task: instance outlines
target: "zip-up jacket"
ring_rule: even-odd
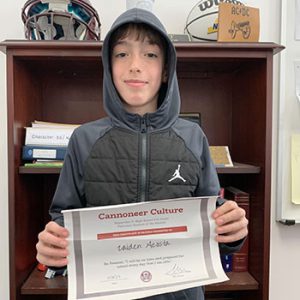
[[[176,51],[163,26],[153,14],[145,10],[137,9],[132,9],[121,15],[112,26],[103,43],[102,53],[103,69],[103,103],[108,117],[85,124],[76,129],[71,137],[56,191],[53,200],[50,211],[53,220],[62,225],[63,221],[61,210],[85,207],[108,205],[184,197],[217,195],[220,188],[216,171],[209,154],[208,142],[205,135],[198,124],[179,118],[180,104],[180,97],[176,73]],[[112,80],[110,61],[110,39],[113,32],[121,25],[132,23],[146,23],[160,33],[167,43],[168,78],[163,98],[160,105],[156,111],[142,116],[130,113],[126,111],[115,87]],[[161,295],[153,296],[146,299],[161,300],[179,299],[183,300],[204,299],[203,289],[199,287]],[[232,245],[220,245],[221,252],[229,252],[239,248]]]

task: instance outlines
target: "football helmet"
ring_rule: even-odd
[[[25,4],[22,10],[22,17],[25,27],[25,35],[27,39],[32,40],[100,40],[100,29],[101,23],[97,11],[93,8],[88,0],[28,0]]]

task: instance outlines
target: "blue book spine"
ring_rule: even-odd
[[[63,160],[65,156],[67,148],[68,147],[56,147],[44,146],[40,146],[24,145],[22,151],[22,159],[25,160],[34,160],[38,159],[53,160]]]
[[[232,254],[228,255],[221,255],[221,261],[224,272],[232,272]]]

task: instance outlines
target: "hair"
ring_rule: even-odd
[[[164,56],[165,66],[167,65],[167,42],[163,36],[157,31],[150,26],[144,23],[129,23],[122,25],[115,30],[112,34],[110,40],[110,54],[112,54],[113,49],[119,41],[127,37],[131,34],[135,34],[136,41],[143,41],[147,38],[149,40],[150,44],[154,44],[158,46],[163,52]]]

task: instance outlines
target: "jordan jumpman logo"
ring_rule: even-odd
[[[177,168],[172,176],[172,178],[167,181],[170,182],[178,178],[179,180],[180,178],[183,182],[187,182],[186,181],[180,174],[180,169],[181,165],[179,164],[178,163],[178,168]]]

